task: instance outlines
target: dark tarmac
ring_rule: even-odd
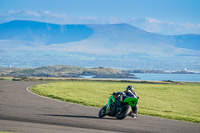
[[[2,80],[0,83],[0,131],[7,131],[29,133],[64,133],[68,132],[73,133],[90,133],[119,132],[149,133],[200,133],[200,124],[166,119],[147,116],[139,115],[137,119],[129,117],[123,120],[118,120],[114,118],[110,117],[106,117],[101,120],[98,116],[98,108],[89,107],[81,105],[64,102],[59,101],[41,97],[33,94],[29,92],[26,88],[33,86],[37,84],[41,84],[45,82],[10,81],[6,81]]]

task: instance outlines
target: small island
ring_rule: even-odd
[[[74,66],[57,65],[55,66],[50,66],[35,68],[0,68],[0,76],[5,77],[17,77],[21,78],[26,77],[54,77],[73,78],[82,78],[85,76],[89,76],[94,75],[93,79],[94,78],[122,78],[139,79],[133,74],[129,73],[129,71],[121,70],[110,68],[99,67],[89,68],[78,67]]]
[[[191,72],[186,69],[178,71],[172,72],[165,71],[161,70],[123,70],[111,68],[100,67],[88,68],[73,66],[60,65],[56,65],[54,66],[48,66],[36,68],[0,68],[0,76],[3,77],[17,77],[21,78],[28,77],[54,77],[73,78],[84,78],[84,76],[89,76],[92,78],[109,78],[128,79],[140,79],[140,78],[135,76],[134,73],[147,73],[166,74],[196,74],[193,72]]]

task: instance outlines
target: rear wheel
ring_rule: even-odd
[[[130,114],[131,110],[131,106],[129,105],[125,105],[123,111],[121,113],[116,115],[116,118],[119,119],[123,119]]]
[[[105,116],[106,114],[106,106],[102,107],[104,108],[101,108],[98,114],[99,117],[101,118]]]

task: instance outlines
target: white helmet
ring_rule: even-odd
[[[130,85],[128,87],[127,85],[126,92],[130,91],[134,92],[134,87]]]

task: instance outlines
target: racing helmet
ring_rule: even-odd
[[[130,91],[134,92],[134,87],[130,85],[128,87],[127,85],[126,92]]]

